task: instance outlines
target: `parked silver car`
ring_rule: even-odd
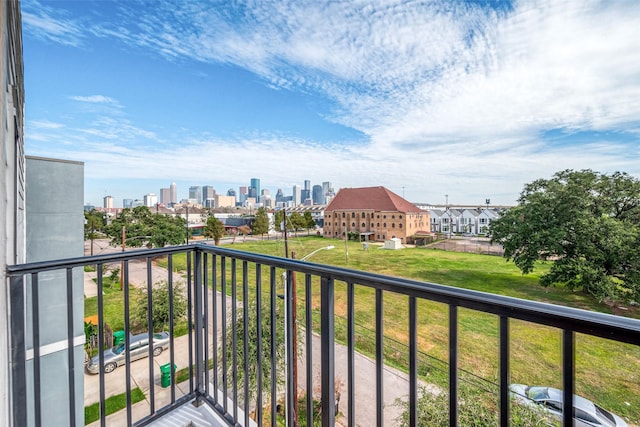
[[[532,386],[521,384],[511,384],[510,390],[515,400],[519,403],[537,406],[546,412],[552,415],[559,420],[562,420],[562,415],[563,395],[562,390],[550,387]],[[611,427],[628,427],[628,424],[618,416],[600,407],[591,401],[578,395],[574,395],[574,427],[592,427],[596,426]]]
[[[104,372],[109,373],[126,363],[126,358],[125,343],[123,342],[104,352]],[[149,338],[147,333],[130,335],[130,350],[129,348],[130,361],[135,361],[149,356]],[[169,333],[165,331],[153,334],[153,355],[157,356],[169,347]],[[99,365],[99,354],[91,358],[87,366],[87,371],[92,374],[97,374],[100,372]]]

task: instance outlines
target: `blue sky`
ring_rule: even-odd
[[[515,203],[524,184],[565,169],[591,169],[604,173],[623,171],[640,178],[640,1],[549,0],[508,2],[439,0],[427,1],[222,1],[22,1],[26,105],[26,154],[85,162],[85,202],[101,206],[104,195],[112,195],[119,207],[123,198],[140,198],[176,181],[180,198],[187,197],[190,185],[213,185],[219,194],[248,184],[251,177],[261,178],[261,187],[290,194],[294,183],[331,181],[335,187],[384,186],[414,202],[454,204]]]

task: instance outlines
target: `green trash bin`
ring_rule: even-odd
[[[113,332],[113,346],[116,346],[123,342],[124,342],[125,336],[125,332],[121,330],[119,331],[117,331]]]
[[[177,368],[177,365],[173,364],[173,371],[172,373],[171,365],[169,362],[168,364],[162,365],[160,366],[161,376],[161,386],[164,388],[169,387],[171,383],[172,375],[172,374],[176,372]]]

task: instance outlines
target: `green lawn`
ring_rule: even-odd
[[[393,276],[398,276],[491,293],[608,313],[612,313],[611,307],[583,293],[556,287],[547,288],[539,285],[539,278],[551,265],[540,262],[532,274],[523,275],[514,264],[498,256],[451,252],[426,248],[404,248],[393,252],[371,244],[366,252],[360,243],[312,237],[291,239],[288,250],[295,251],[298,259],[319,248],[334,245],[335,249],[318,251],[307,261],[333,265]],[[576,389],[578,393],[590,398],[634,423],[640,423],[640,348],[597,338],[578,335],[576,339]],[[511,381],[561,387],[561,331],[513,319],[510,324],[511,336]],[[459,308],[459,351],[461,378],[481,383],[485,380],[495,383],[499,374],[498,336],[499,325],[497,316]],[[418,301],[419,347],[425,361],[420,371],[428,374],[426,380],[444,385],[447,379],[448,341],[448,306],[427,301]],[[408,297],[385,292],[384,302],[385,362],[405,369],[408,364],[408,329],[407,325]],[[359,331],[356,335],[358,350],[369,355],[375,355],[374,327],[375,315],[375,292],[368,288],[358,285],[355,289],[355,321]],[[233,244],[236,249],[284,257],[284,241],[266,240]],[[346,318],[346,283],[336,283],[335,310],[339,318]],[[318,280],[314,280],[312,295],[315,328],[319,329],[320,308]],[[297,277],[298,295],[298,320],[304,319],[304,278],[300,273]],[[336,339],[346,342],[346,322],[336,321]],[[268,272],[263,270],[263,291],[267,292]],[[629,307],[628,316],[640,318],[638,311]],[[255,283],[254,275],[250,272],[249,283]],[[174,259],[174,267],[181,263]]]
[[[121,394],[110,397],[105,400],[105,411],[107,416],[120,410],[126,407],[126,394]],[[85,425],[92,423],[100,418],[100,411],[99,402],[85,407]],[[145,399],[145,395],[140,388],[137,387],[131,390],[131,403],[134,404]]]

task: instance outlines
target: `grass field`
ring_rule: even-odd
[[[533,273],[525,276],[512,264],[497,256],[450,252],[425,248],[405,248],[395,251],[382,249],[371,244],[366,252],[360,243],[312,237],[290,239],[289,248],[299,259],[319,248],[334,245],[335,249],[318,251],[307,261],[442,284],[462,288],[608,313],[614,312],[612,305],[599,302],[587,295],[562,288],[546,288],[539,285],[539,278],[550,266],[541,262]],[[576,391],[636,424],[640,424],[640,347],[621,344],[601,339],[578,335],[576,339]],[[561,331],[516,320],[510,322],[511,336],[510,354],[511,382],[561,387]],[[462,381],[470,381],[489,388],[495,383],[499,373],[498,335],[498,320],[496,316],[459,308],[459,360]],[[419,369],[425,381],[446,386],[448,351],[448,307],[442,304],[421,300],[418,304],[418,345],[425,362]],[[407,297],[385,291],[384,303],[385,363],[405,369],[408,364]],[[372,356],[376,348],[372,333],[375,319],[375,292],[363,286],[355,286],[355,318],[358,351]],[[231,247],[235,249],[284,257],[284,242],[280,240],[238,242]],[[337,282],[335,291],[336,339],[344,342],[346,309],[346,284]],[[319,284],[316,280],[311,294],[315,328],[319,328],[320,311]],[[304,279],[298,274],[298,319],[304,319]],[[174,256],[174,270],[185,270],[185,257]],[[263,270],[263,292],[268,292],[267,272]],[[632,308],[623,312],[629,316],[639,318],[638,311]],[[255,276],[250,271],[247,283],[255,284]],[[238,264],[238,283],[242,282],[240,268]]]

